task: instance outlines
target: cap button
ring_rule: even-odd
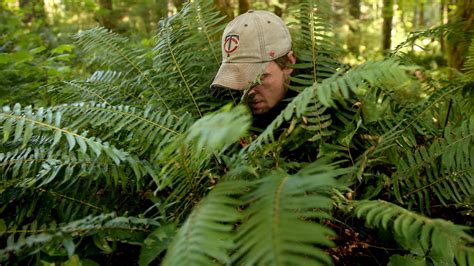
[[[248,13],[253,13],[255,11],[251,9],[246,12]]]

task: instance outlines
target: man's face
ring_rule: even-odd
[[[272,61],[266,68],[261,77],[261,84],[256,86],[251,89],[250,94],[254,94],[254,98],[250,106],[254,114],[263,114],[267,112],[278,104],[284,97],[286,93],[286,84],[291,73],[293,69],[289,68],[281,69],[276,63]]]

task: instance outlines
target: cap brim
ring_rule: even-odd
[[[243,90],[251,83],[256,79],[258,75],[262,73],[270,62],[248,63],[227,63],[223,62],[217,73],[214,80],[211,85],[212,88],[223,87],[232,89],[237,90]]]

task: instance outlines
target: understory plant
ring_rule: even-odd
[[[126,38],[102,28],[95,28],[77,33],[77,44],[99,68],[87,78],[53,83],[42,89],[58,104],[46,106],[5,105],[0,113],[0,249],[0,261],[13,264],[42,263],[130,264],[199,265],[219,264],[234,265],[319,265],[345,263],[407,265],[472,265],[474,261],[472,229],[472,204],[474,184],[474,100],[472,92],[474,81],[474,44],[470,50],[464,73],[456,73],[451,80],[434,79],[426,69],[424,78],[415,78],[418,67],[410,64],[408,58],[398,50],[383,60],[370,61],[351,68],[336,61],[339,49],[332,41],[329,4],[324,1],[303,1],[289,10],[295,53],[298,59],[290,89],[298,92],[281,113],[257,136],[251,131],[252,117],[247,107],[229,91],[210,91],[209,85],[220,64],[220,37],[223,30],[223,19],[210,1],[192,1],[176,15],[161,21],[154,49],[132,47]],[[442,34],[456,29],[443,26]]]

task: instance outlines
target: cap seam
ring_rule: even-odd
[[[253,62],[249,61],[242,61],[234,62],[236,61],[232,62],[222,62],[222,64],[238,64],[245,63],[258,64],[270,62],[275,61],[273,60],[268,60],[266,61]]]

